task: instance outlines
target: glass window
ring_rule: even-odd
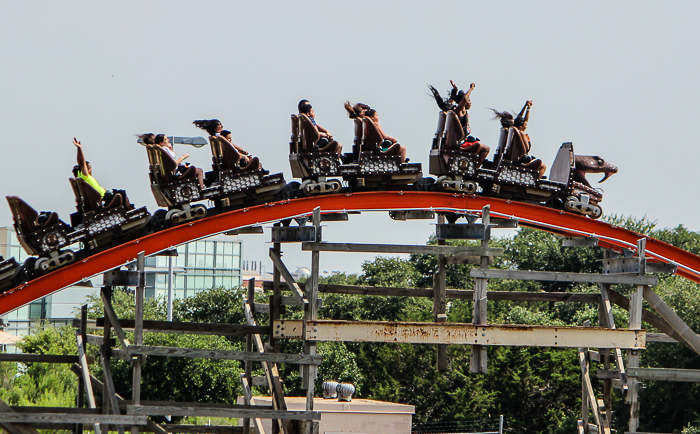
[[[213,276],[205,276],[204,279],[204,284],[203,289],[210,289],[214,286],[213,281]]]
[[[174,263],[174,267],[183,268],[186,266],[186,255],[183,253],[179,253],[179,256],[175,258]]]
[[[205,244],[205,253],[210,254],[214,254],[215,242],[213,241],[206,241]]]
[[[195,282],[195,276],[191,275],[187,275],[186,278],[186,289],[192,289],[196,287]]]
[[[195,262],[194,267],[199,268],[205,268],[205,255],[201,254],[198,254],[197,253]],[[189,264],[190,267],[193,267],[191,266],[193,265]]]
[[[204,267],[210,269],[214,267],[214,256],[212,255],[205,255],[204,258]]]
[[[185,289],[185,276],[183,275],[176,275],[174,283],[174,288],[181,289]]]
[[[185,265],[185,267],[194,267],[196,262],[196,255],[189,253],[188,252],[187,258],[187,262]]]
[[[152,256],[150,256],[145,258],[145,266],[150,267],[155,267],[156,265],[156,257]]]
[[[204,276],[200,275],[196,276],[195,277],[195,281],[194,279],[195,284],[194,288],[197,289],[201,289],[205,288],[204,283]],[[188,285],[188,289],[190,289],[189,287]]]
[[[224,256],[220,256],[218,259],[220,263],[219,268],[230,270],[233,268],[233,256],[226,255]]]
[[[231,287],[236,287],[241,285],[241,277],[239,276],[235,276],[231,278]]]
[[[232,243],[233,251],[231,252],[235,255],[240,255],[241,249],[241,243],[239,242],[235,242],[237,243]]]
[[[176,298],[181,299],[185,297],[185,290],[175,290],[174,293],[174,298]]]

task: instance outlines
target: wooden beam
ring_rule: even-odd
[[[167,432],[159,425],[147,418],[146,430],[144,431],[152,432],[156,434],[167,434]],[[104,390],[104,386],[102,382],[94,376],[90,374],[90,379],[94,389],[99,390]],[[118,394],[114,393],[120,405],[120,408],[125,405],[127,401],[122,397]],[[79,365],[75,364],[71,366],[72,371],[78,375],[81,375],[81,369]]]
[[[166,424],[162,426],[170,433],[199,434],[197,433],[214,434],[245,434],[242,426],[222,426],[200,425],[190,425]],[[264,431],[258,431],[259,434],[264,434]]]
[[[619,284],[648,285],[654,285],[658,284],[658,278],[655,276],[624,275],[556,272],[515,270],[485,269],[476,268],[469,271],[471,277],[498,279],[541,281],[572,282],[577,283],[596,283]]]
[[[105,316],[109,318],[111,324],[117,336],[117,340],[122,350],[126,351],[130,343],[127,339],[124,331],[119,324],[119,320],[116,314],[113,309],[111,302],[111,298],[107,298],[104,290],[100,292],[103,303]]]
[[[284,320],[274,322],[275,337],[282,339],[305,337],[306,340],[319,341],[376,342],[431,344],[485,345],[508,346],[573,347],[615,348],[645,348],[645,332],[641,330],[609,329],[597,327],[561,327],[522,325],[483,325],[448,323],[386,322],[336,321],[312,321]]]
[[[142,251],[137,254],[137,268],[139,279],[135,292],[135,312],[134,335],[134,343],[138,346],[143,345],[143,331],[144,309],[145,287],[145,259],[144,252]],[[141,404],[141,391],[142,369],[144,357],[137,355],[132,361],[132,403],[137,406]],[[131,425],[131,434],[139,434],[139,427],[135,425]]]
[[[244,336],[248,334],[269,334],[269,327],[265,326],[254,326],[235,324],[207,323],[178,322],[143,320],[143,330],[156,333],[185,334],[198,334],[228,336]],[[119,324],[125,330],[133,330],[135,321],[128,319],[120,319]],[[99,327],[104,326],[104,318],[99,318],[95,324]]]
[[[592,385],[589,374],[589,365],[588,361],[585,356],[585,351],[583,348],[579,348],[579,358],[582,375],[582,379],[584,387],[586,391],[585,395],[588,399],[589,410],[592,410],[594,417],[596,421],[596,425],[601,426],[601,417],[599,413],[594,391]]]
[[[302,292],[299,286],[286,267],[282,261],[280,255],[275,250],[271,248],[269,254],[272,261],[276,269],[278,270],[292,292],[292,293],[297,299],[297,305],[302,307],[306,307],[309,303]]]
[[[651,288],[645,287],[643,293],[644,298],[661,316],[685,342],[687,342],[696,353],[700,354],[700,337],[691,330],[687,325]]]
[[[103,370],[104,386],[103,390],[106,389],[106,394],[103,392],[102,401],[104,407],[111,407],[111,414],[120,415],[119,402],[117,399],[115,388],[113,382],[109,360],[105,355],[105,347],[101,347],[101,354],[100,358]],[[124,428],[120,424],[118,427],[119,434],[124,434]]]
[[[464,246],[411,245],[368,244],[338,243],[322,243],[302,242],[302,250],[310,250],[336,252],[350,252],[412,254],[453,255],[484,256],[502,256],[503,252],[503,248],[490,248],[484,249],[480,247]]]
[[[45,422],[68,423],[80,423],[97,425],[101,424],[118,425],[146,425],[147,416],[143,416],[88,414],[62,413],[6,413],[0,413],[0,419],[5,423],[40,423]]]
[[[665,333],[651,333],[647,332],[647,342],[666,343],[670,343],[674,344],[679,343],[684,343],[680,342],[675,338],[670,336]],[[700,338],[700,335],[697,336]]]
[[[272,396],[272,403],[275,410],[283,411],[287,410],[286,402],[284,398],[284,393],[279,378],[279,374],[276,363],[263,363],[262,365],[268,387]],[[249,325],[256,325],[251,305],[244,301],[243,306],[244,310],[244,314]],[[250,335],[252,342],[259,353],[265,353],[265,346],[262,341],[260,335]],[[292,434],[292,429],[290,422],[286,420],[278,420],[277,428],[284,434]]]
[[[5,418],[0,417],[0,427],[6,430],[11,434],[40,434],[34,427],[26,425],[20,424],[15,425],[8,420],[3,419]],[[6,403],[0,398],[0,413],[10,415],[18,414]]]
[[[89,369],[86,358],[86,355],[83,343],[83,336],[80,334],[76,334],[76,338],[79,360],[79,364],[81,368],[82,376],[85,386],[85,391],[88,401],[88,406],[92,409],[96,408],[96,403],[91,382],[89,376]],[[96,434],[101,434],[100,424],[96,422],[94,423],[94,429]],[[90,423],[88,422],[78,422],[81,423]]]
[[[592,293],[535,292],[511,291],[489,291],[489,300],[529,301],[554,302],[578,302],[597,303],[600,299],[600,295]],[[399,296],[433,298],[433,289],[384,287],[377,287],[353,285],[319,284],[319,293],[331,293],[378,296]],[[465,289],[446,289],[446,295],[447,299],[461,299],[472,300],[474,291]],[[272,285],[264,281],[263,290],[272,290]],[[284,290],[289,289],[283,282],[280,286]],[[305,284],[300,282],[300,288],[305,289]]]
[[[611,329],[616,329],[609,296],[610,291],[609,284],[600,284],[601,298],[603,313],[603,317],[605,321],[605,326]],[[621,387],[625,392],[629,389],[625,372],[624,362],[620,348],[618,347],[612,349],[615,359],[619,374],[619,379]]]
[[[247,378],[244,372],[241,376],[241,381],[243,392],[244,392],[245,402],[250,405],[254,404],[252,393]],[[260,418],[253,418],[254,423],[256,427],[258,434],[266,434]]]
[[[627,372],[627,377],[633,377],[639,380],[654,381],[683,382],[687,382],[700,383],[700,370],[684,369],[658,368],[629,368]],[[607,379],[616,378],[618,372],[614,370],[598,370],[596,376],[600,379]]]
[[[167,347],[139,345],[132,345],[127,352],[127,356],[141,355],[175,357],[217,359],[236,360],[248,360],[260,362],[288,363],[297,364],[305,364],[320,365],[322,357],[318,356],[310,356],[297,354],[249,352],[228,350],[216,350],[196,349],[176,347]]]
[[[664,319],[659,317],[652,312],[646,309],[643,309],[642,314],[642,320],[647,323],[650,324],[677,341],[685,345],[693,351],[693,347],[668,324]],[[611,289],[608,291],[611,302],[628,311],[630,308],[630,300],[623,295]]]
[[[79,357],[74,355],[61,355],[39,354],[18,354],[0,353],[0,362],[37,363],[66,363],[71,364],[79,362]],[[96,359],[92,356],[86,356],[86,360],[88,364],[93,364]]]
[[[178,416],[213,417],[236,418],[241,418],[245,417],[250,418],[296,420],[320,420],[321,416],[319,412],[294,411],[274,410],[247,408],[238,409],[234,408],[225,409],[217,408],[186,407],[168,406],[155,406],[127,405],[127,414],[132,415],[140,415],[163,416],[167,415]]]

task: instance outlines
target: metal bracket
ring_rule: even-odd
[[[390,217],[394,220],[403,221],[407,220],[430,219],[435,219],[435,211],[415,210],[409,210],[407,211],[389,211]]]
[[[226,232],[225,231],[224,235],[229,235],[234,236],[232,235],[247,234],[262,234],[263,232],[263,227],[261,226],[246,226],[248,227],[244,227]]]
[[[496,228],[519,228],[519,220],[514,218],[503,219],[499,218],[495,218],[491,217],[490,220],[491,227]]]
[[[316,242],[320,237],[321,231],[319,226],[319,232],[316,231],[316,227],[312,226],[291,226],[287,227],[281,226],[272,228],[272,243],[295,242],[305,242],[309,241]]]
[[[487,230],[484,224],[469,223],[467,224],[436,224],[436,235],[439,240],[454,239],[459,239],[482,240],[486,238]]]
[[[104,273],[104,286],[123,286],[134,287],[138,286],[139,282],[139,272],[136,270],[126,270],[114,269]]]
[[[567,237],[563,237],[562,243],[562,247],[593,247],[598,246],[599,239],[596,237],[579,237],[569,236]]]
[[[640,264],[638,256],[629,258],[623,257],[624,258],[604,259],[602,260],[603,270],[603,274],[638,274],[640,271]],[[677,269],[677,265],[672,263],[654,262],[647,260],[645,263],[647,273],[661,273],[674,274]]]
[[[340,212],[336,213],[333,213],[321,214],[321,222],[330,221],[348,221],[348,213],[346,212]]]

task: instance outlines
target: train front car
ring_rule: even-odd
[[[269,202],[285,187],[286,183],[282,173],[270,175],[268,171],[263,169],[257,157],[252,157],[247,165],[241,166],[241,155],[235,147],[227,140],[220,136],[209,136],[212,153],[213,171],[206,174],[207,179],[213,180],[212,186],[218,187],[218,197],[213,198],[217,207],[221,208],[259,204]]]
[[[417,163],[401,163],[401,157],[393,155],[382,155],[378,147],[381,140],[377,139],[376,126],[368,119],[355,119],[353,152],[341,156],[332,152],[319,152],[316,145],[321,135],[307,116],[303,114],[292,115],[292,135],[290,145],[290,161],[293,177],[303,179],[299,189],[303,195],[310,195],[340,192],[343,180],[351,190],[372,189],[386,189],[392,186],[412,184],[422,178],[421,164]]]

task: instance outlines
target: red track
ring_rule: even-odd
[[[599,245],[636,251],[637,240],[645,237],[629,230],[566,212],[519,202],[479,196],[470,196],[445,193],[419,192],[367,192],[363,193],[340,194],[289,200],[232,211],[167,229],[97,254],[26,283],[0,295],[0,316],[31,302],[60,290],[95,275],[133,261],[140,251],[144,251],[147,256],[192,241],[241,227],[277,221],[311,213],[316,206],[324,212],[400,210],[417,210],[466,211],[480,212],[484,206],[490,205],[491,215],[498,217],[512,217],[518,219],[522,225],[563,235],[580,236],[595,236],[599,238]],[[647,237],[646,256],[662,262],[671,262],[678,265],[677,274],[700,284],[700,257],[655,239]]]

